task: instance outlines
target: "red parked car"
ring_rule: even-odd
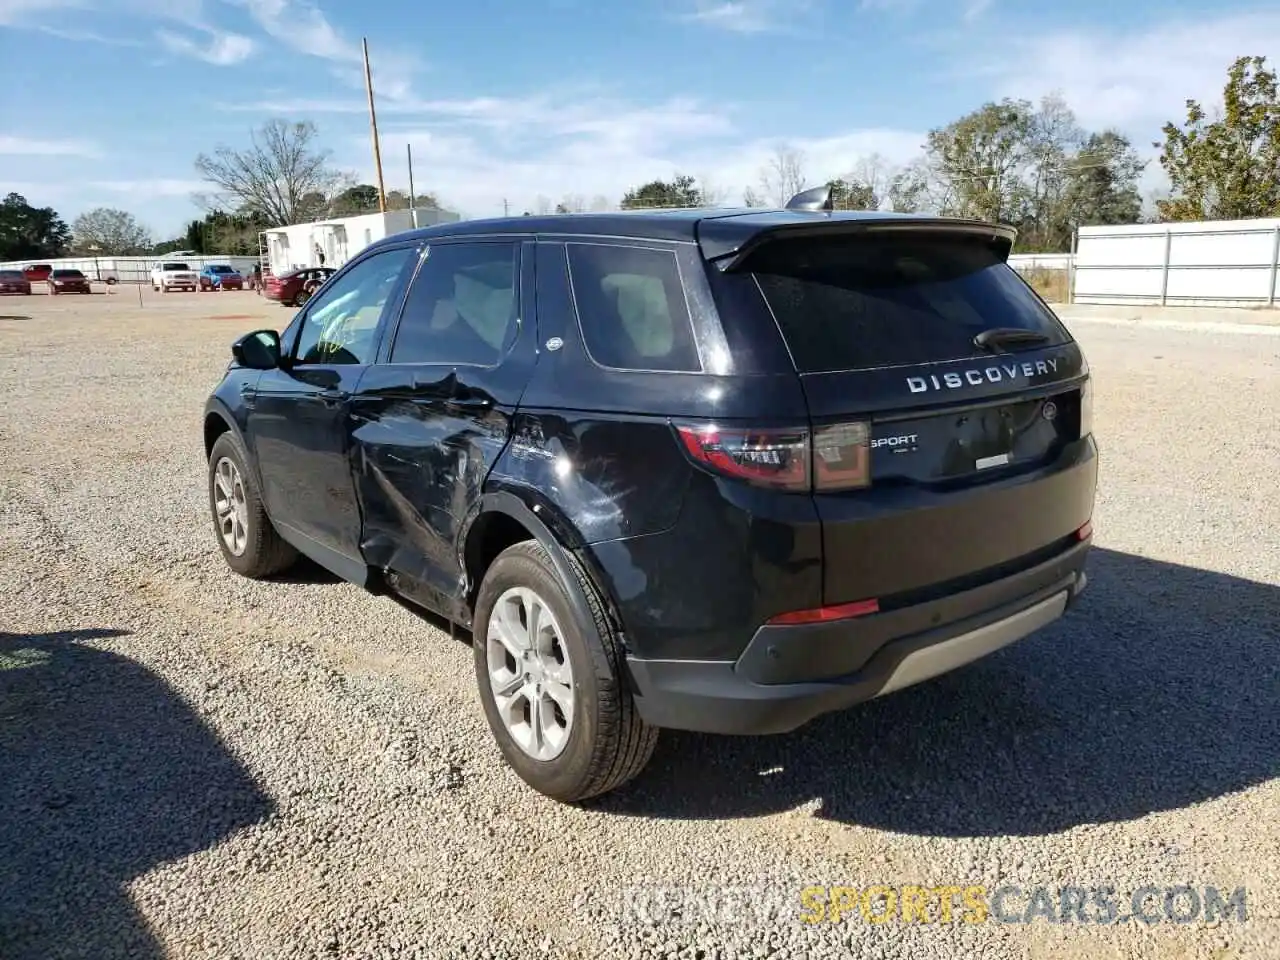
[[[305,303],[326,280],[336,272],[334,268],[326,267],[309,267],[285,272],[279,276],[271,275],[265,277],[264,294],[267,299],[277,301],[285,305],[300,306]]]
[[[42,282],[48,280],[53,270],[52,266],[48,264],[32,264],[25,267],[23,271],[25,278],[30,282]]]
[[[19,294],[30,295],[32,290],[30,281],[26,279],[23,271],[14,269],[0,270],[0,294]]]
[[[48,281],[49,293],[54,295],[64,293],[79,293],[88,294],[92,293],[89,279],[79,269],[63,268],[52,270]]]

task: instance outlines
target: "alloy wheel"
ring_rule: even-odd
[[[223,457],[216,464],[214,474],[214,503],[219,532],[228,550],[236,557],[243,555],[248,543],[248,512],[243,481],[238,469],[231,459]]]
[[[528,588],[516,587],[507,590],[497,599],[489,618],[486,634],[486,658],[490,685],[499,717],[511,738],[530,757],[542,761],[552,761],[566,748],[572,728],[574,709],[574,689],[572,669],[563,635],[554,613],[540,596]]]

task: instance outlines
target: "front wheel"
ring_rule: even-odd
[[[226,431],[214,443],[209,457],[208,480],[209,501],[220,548],[226,562],[235,572],[252,579],[260,579],[283,571],[295,562],[298,553],[279,536],[266,513],[253,477],[248,469],[243,449],[232,433]]]
[[[572,556],[568,559],[590,614],[587,623],[578,618],[548,552],[534,539],[512,546],[499,555],[486,574],[477,598],[473,632],[474,661],[481,701],[489,726],[507,763],[531,788],[561,802],[577,802],[615,790],[638,775],[650,761],[659,731],[642,721],[624,679],[621,640],[606,616],[599,594]]]

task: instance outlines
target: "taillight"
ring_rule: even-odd
[[[1089,436],[1093,431],[1093,392],[1091,376],[1082,383],[1080,394],[1080,439]]]
[[[800,429],[728,429],[711,426],[698,427],[682,425],[677,430],[685,447],[694,459],[723,474],[760,485],[796,491],[809,489],[809,437],[807,431]]]
[[[820,427],[813,435],[805,428],[727,428],[710,425],[678,425],[676,429],[686,449],[694,459],[719,473],[758,485],[791,491],[830,491],[861,488],[870,485],[869,425],[862,421]]]
[[[870,428],[866,422],[849,422],[819,428],[814,435],[814,488],[820,491],[861,488],[870,485]]]

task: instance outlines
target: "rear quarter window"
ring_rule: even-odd
[[[810,373],[917,364],[989,355],[972,341],[977,334],[995,327],[1024,329],[1045,335],[1040,347],[1068,342],[1070,337],[1057,319],[1016,274],[996,248],[974,237],[913,234],[786,240],[764,245],[747,264],[787,343],[799,372]]]
[[[692,331],[689,310],[675,253],[668,250],[632,246],[591,243],[567,243],[566,247],[573,298],[585,347],[592,360],[601,366],[630,370],[676,372],[699,372],[702,368]]]

